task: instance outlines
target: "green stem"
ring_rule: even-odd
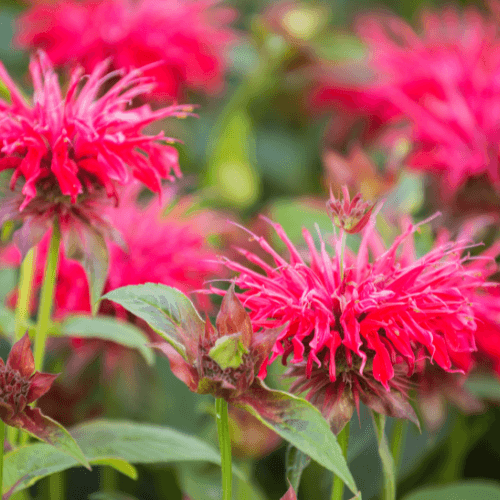
[[[215,404],[216,410],[216,418],[219,440],[219,444],[221,456],[222,478],[222,489],[223,491],[222,500],[231,500],[232,475],[231,452],[231,445],[229,432],[228,409],[227,402],[221,398],[216,398]]]
[[[392,432],[391,437],[391,450],[394,463],[396,478],[399,471],[401,464],[401,460],[407,433],[409,425],[409,421],[405,419],[396,419]]]
[[[378,444],[379,457],[381,458],[383,471],[383,493],[381,498],[384,500],[396,500],[396,478],[394,462],[385,432],[385,425],[386,419],[385,415],[372,412],[373,422]]]
[[[32,293],[32,287],[36,255],[36,247],[32,247],[28,252],[23,260],[20,268],[20,272],[18,290],[18,295],[15,314],[15,340],[17,341],[22,337],[26,330],[27,321],[30,315],[30,305]],[[28,435],[19,431],[17,428],[9,426],[7,429],[7,435],[9,443],[14,447],[18,444],[25,444],[28,439]]]
[[[65,483],[65,478],[63,472],[52,474],[48,477],[48,494],[47,498],[50,500],[63,500],[66,498]]]
[[[15,340],[17,341],[22,337],[26,330],[26,324],[30,314],[30,306],[32,291],[32,285],[34,272],[35,254],[35,247],[32,247],[26,255],[21,265],[18,290],[18,295],[15,314]]]
[[[119,476],[115,469],[111,467],[105,466],[101,466],[99,472],[99,487],[101,491],[109,491],[107,492],[117,491],[118,489]]]
[[[340,279],[342,282],[344,275],[344,257],[346,242],[346,237],[344,229],[340,229],[341,252],[340,259]]]
[[[347,453],[349,441],[350,427],[349,421],[342,430],[337,436],[337,440],[344,456],[347,460]],[[337,475],[333,475],[333,482],[331,500],[342,500],[344,491],[344,483]]]
[[[5,430],[5,426],[4,422],[0,419],[0,492],[4,491],[3,490],[3,472],[4,456],[4,452]]]
[[[55,289],[57,269],[61,236],[58,223],[55,220],[52,230],[52,234],[49,246],[41,292],[35,338],[34,358],[35,360],[35,369],[41,371],[43,367],[47,337],[51,322],[51,315]]]

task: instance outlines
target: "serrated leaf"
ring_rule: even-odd
[[[193,362],[196,357],[196,348],[198,344],[198,340],[204,331],[204,322],[199,315],[191,301],[181,292],[177,289],[160,284],[149,283],[142,285],[133,285],[119,288],[108,293],[102,297],[117,303],[146,322],[189,362]]]
[[[96,420],[71,429],[73,435],[90,462],[113,466],[122,472],[131,470],[123,464],[128,463],[162,463],[188,461],[204,461],[220,465],[220,456],[218,451],[207,443],[195,437],[187,435],[170,428],[153,425],[122,421]],[[49,445],[41,443],[33,443],[5,454],[3,494],[12,489],[12,493],[28,487],[44,477],[79,465],[77,461]],[[233,472],[240,477],[245,478],[239,469],[233,467]]]
[[[150,366],[154,364],[154,353],[151,347],[147,346],[150,342],[149,338],[145,335],[141,329],[131,324],[109,317],[97,316],[95,317],[80,315],[70,317],[63,322],[61,326],[60,333],[62,335],[86,338],[98,338],[107,341],[111,341],[124,346],[128,348],[137,350],[144,358]]]
[[[261,380],[257,379],[246,393],[232,403],[243,407],[270,428],[302,452],[308,455],[321,465],[335,473],[350,488],[353,493],[357,493],[357,487],[335,436],[331,431],[328,423],[317,409],[307,401],[301,398],[282,391],[270,390]]]
[[[240,339],[241,335],[237,333],[238,334],[228,335],[217,339],[214,345],[210,350],[208,354],[211,359],[213,360],[224,370],[230,367],[233,368],[238,368],[242,363],[244,354],[248,353],[248,349],[243,344]]]
[[[403,500],[474,500],[478,499],[485,500],[500,500],[500,485],[497,483],[483,481],[468,480],[463,482],[442,486],[436,486],[423,488],[406,495]]]
[[[287,448],[285,461],[286,469],[286,477],[294,491],[298,491],[302,474],[304,470],[311,462],[311,458],[291,444],[288,444]]]

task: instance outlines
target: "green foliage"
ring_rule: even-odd
[[[161,463],[191,461],[205,461],[220,465],[220,457],[218,451],[208,444],[197,438],[166,427],[122,421],[95,420],[72,429],[72,433],[90,463],[97,465],[108,465],[131,477],[136,479],[136,470],[128,463]],[[10,490],[17,491],[28,487],[43,477],[80,465],[76,460],[45,444],[36,443],[21,447],[5,455],[4,472],[4,493]],[[236,467],[233,471],[241,476],[241,472]]]
[[[112,300],[145,321],[186,359],[188,359],[185,343],[199,338],[204,330],[204,323],[189,299],[177,289],[160,284],[148,283],[143,285],[121,287],[106,294],[101,298]]]
[[[436,486],[423,488],[409,494],[402,500],[475,500],[479,498],[482,500],[500,500],[500,484],[483,481],[470,480],[444,486]]]
[[[96,338],[107,341],[111,341],[131,349],[135,349],[143,356],[145,360],[150,366],[154,364],[154,353],[152,348],[147,345],[150,341],[143,331],[132,324],[123,322],[113,318],[101,316],[97,317],[93,317],[81,315],[76,315],[70,317],[63,322],[58,332],[60,335],[85,338]]]

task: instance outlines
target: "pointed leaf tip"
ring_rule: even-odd
[[[35,370],[34,358],[31,349],[31,342],[28,333],[26,332],[21,339],[16,342],[12,347],[7,359],[7,367],[17,371],[24,377],[28,378]]]
[[[220,310],[216,319],[216,326],[219,337],[230,335],[237,333],[241,333],[241,341],[246,348],[250,347],[252,340],[253,330],[250,317],[235,293],[235,286],[233,282],[227,291],[222,301]]]

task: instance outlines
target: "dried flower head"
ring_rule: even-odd
[[[343,196],[342,200],[335,198],[330,189],[330,198],[327,202],[327,212],[335,226],[351,234],[359,233],[367,224],[370,219],[371,214],[375,205],[364,201],[361,193],[357,193],[351,202],[348,187],[344,185],[342,188]]]
[[[39,409],[28,406],[48,391],[57,375],[35,372],[34,358],[30,348],[30,341],[27,333],[22,338],[14,344],[5,364],[0,358],[0,418],[8,425],[19,428],[40,437],[46,432],[47,424]]]
[[[220,91],[223,87],[226,64],[225,53],[236,37],[228,25],[237,15],[233,8],[217,5],[218,1],[208,0],[187,1],[183,0],[106,0],[98,2],[94,0],[58,0],[37,2],[17,20],[18,30],[16,42],[20,47],[44,49],[57,67],[77,63],[82,64],[87,72],[94,70],[104,58],[111,57],[114,69],[140,67],[150,63],[163,62],[148,69],[147,74],[154,77],[158,84],[152,95],[156,98],[177,99],[186,88],[212,93]]]
[[[11,103],[0,99],[0,137],[2,145],[0,152],[0,170],[12,170],[10,188],[15,192],[3,198],[0,213],[0,225],[7,220],[18,219],[26,223],[20,237],[29,243],[20,247],[31,246],[41,239],[50,221],[57,217],[62,226],[80,233],[87,225],[109,237],[113,232],[102,218],[102,206],[108,198],[118,202],[117,185],[129,184],[135,178],[157,193],[161,193],[161,179],[175,179],[174,174],[180,176],[177,150],[170,144],[173,140],[160,134],[152,136],[142,134],[142,129],[148,124],[167,117],[184,117],[193,110],[191,106],[173,106],[153,110],[146,105],[131,109],[128,104],[135,98],[154,89],[154,79],[142,75],[144,70],[107,72],[109,61],[100,62],[88,77],[83,77],[83,68],[77,68],[72,71],[67,92],[63,95],[55,72],[48,58],[42,51],[31,59],[30,70],[34,86],[33,104],[28,103],[0,63],[0,77],[10,93]],[[108,91],[102,89],[109,84]]]
[[[427,359],[446,372],[467,372],[471,363],[471,352],[475,350],[474,336],[477,327],[472,305],[475,291],[484,284],[484,274],[477,269],[469,269],[464,265],[467,259],[461,255],[470,245],[464,240],[439,244],[427,254],[417,259],[412,236],[420,226],[408,223],[402,234],[387,248],[371,223],[365,228],[357,255],[346,248],[342,274],[340,259],[340,237],[333,236],[334,257],[329,256],[323,241],[319,252],[310,233],[304,229],[303,234],[309,250],[309,260],[304,260],[279,225],[271,223],[291,254],[289,261],[281,257],[264,239],[252,234],[264,250],[274,259],[276,267],[269,265],[248,251],[240,250],[249,261],[263,270],[265,274],[260,274],[234,261],[225,261],[228,268],[239,273],[235,281],[244,291],[239,295],[250,315],[254,328],[284,328],[273,350],[272,359],[281,356],[284,364],[293,353],[289,374],[294,378],[293,389],[308,392],[308,398],[319,406],[337,433],[350,419],[354,408],[361,401],[377,412],[418,421],[406,396],[410,376],[414,373],[418,359]]]

